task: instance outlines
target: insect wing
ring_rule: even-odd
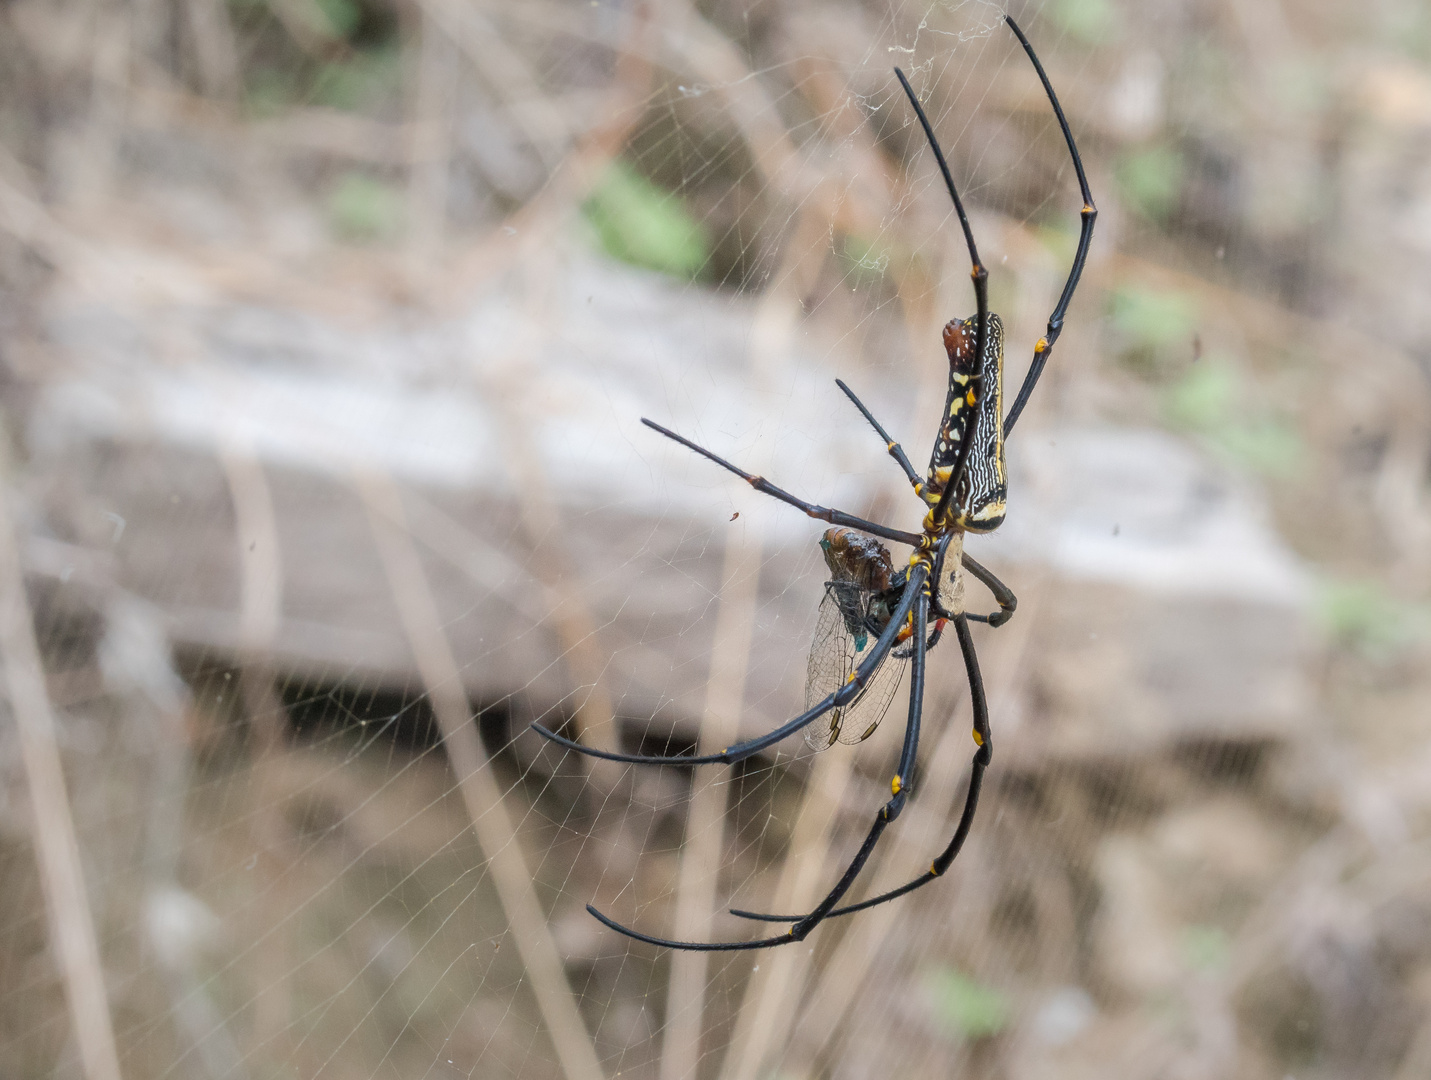
[[[828,585],[818,615],[807,666],[806,709],[812,707],[842,686],[875,646],[879,636],[873,633],[852,634],[835,589]],[[838,741],[850,744],[861,742],[874,732],[888,710],[900,683],[906,662],[891,655],[886,658],[857,697],[845,707],[832,709],[827,716],[806,728],[805,741],[815,751],[826,749]]]
[[[839,741],[848,744],[856,744],[870,737],[875,731],[887,713],[901,683],[907,661],[890,653],[878,668],[859,696],[846,708],[838,735]],[[855,654],[851,670],[866,657],[877,641],[870,636],[865,650]]]
[[[855,640],[846,628],[845,620],[833,590],[827,587],[818,611],[816,628],[808,657],[805,708],[810,708],[842,685],[853,669],[853,657],[855,653]],[[834,744],[839,735],[844,709],[835,709],[805,729],[805,741],[814,750],[823,750]]]

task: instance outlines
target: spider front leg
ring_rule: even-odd
[[[800,510],[809,516],[836,525],[851,527],[878,537],[917,547],[920,541],[919,535],[889,528],[839,510],[828,508],[807,502],[776,486],[760,476],[748,473],[709,450],[647,418],[642,418],[643,424],[688,448],[742,478],[756,490],[780,500]]]
[[[900,814],[908,797],[908,781],[913,774],[917,757],[925,679],[925,637],[930,599],[929,581],[924,567],[916,567],[911,576],[904,601],[886,631],[899,629],[912,609],[915,648],[911,670],[910,704],[899,767],[891,782],[891,797],[881,809],[860,848],[836,884],[819,904],[807,915],[790,921],[794,924],[784,934],[745,942],[684,942],[647,935],[619,924],[590,905],[586,909],[606,926],[635,940],[658,946],[689,951],[736,951],[772,947],[802,940],[834,911],[868,861],[883,832]]]
[[[851,675],[846,683],[810,709],[763,736],[730,746],[717,753],[704,755],[641,755],[598,750],[571,740],[535,722],[530,725],[538,734],[569,749],[587,756],[631,764],[688,766],[719,763],[732,764],[746,759],[800,731],[834,708],[842,708],[857,698],[896,643],[905,621],[922,595],[921,589],[928,573],[921,567],[916,567],[888,623],[868,655]]]
[[[836,383],[852,402],[885,443],[887,451],[905,473],[916,494],[923,498],[924,481],[915,469],[899,443],[892,438],[858,397],[842,380],[836,378]]]
[[[957,615],[953,621],[964,658],[971,692],[971,702],[974,720],[973,736],[977,749],[973,757],[969,784],[964,807],[953,837],[947,846],[933,861],[928,871],[903,885],[858,903],[826,911],[824,918],[838,917],[870,908],[899,898],[942,876],[950,867],[960,852],[972,827],[982,787],[982,778],[992,758],[992,740],[985,694],[976,654],[965,615]],[[731,909],[731,914],[756,921],[798,923],[811,917],[776,915]]]
[[[1083,204],[1080,217],[1080,235],[1072,267],[1058,302],[1048,321],[1046,333],[1035,346],[1034,357],[1017,396],[1004,421],[1005,438],[1011,432],[1041,375],[1062,328],[1066,312],[1082,274],[1090,248],[1097,212],[1078,149],[1055,92],[1029,40],[1011,17],[1005,16],[1005,20],[1016,35],[1038,74],[1057,119],[1074,164]]]

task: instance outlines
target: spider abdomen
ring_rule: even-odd
[[[989,532],[1001,525],[1006,511],[1007,485],[1002,417],[1003,327],[998,315],[989,313],[981,376],[976,359],[977,317],[951,320],[943,329],[943,338],[950,361],[949,390],[943,419],[930,461],[926,497],[936,503],[955,467],[971,416],[974,426],[973,441],[965,469],[955,485],[953,524],[969,532]]]

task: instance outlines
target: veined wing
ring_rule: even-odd
[[[851,589],[848,583],[828,582],[820,607],[807,665],[806,708],[810,708],[843,685],[877,643],[878,631],[860,626],[860,618],[868,613],[870,593]],[[907,660],[889,654],[860,693],[849,705],[831,710],[826,720],[806,727],[805,740],[813,750],[823,750],[838,742],[857,744],[872,735],[887,712],[901,682]]]

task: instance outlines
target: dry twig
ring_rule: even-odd
[[[405,519],[400,492],[390,478],[369,474],[355,477],[400,617],[442,735],[443,743],[543,1018],[568,1080],[603,1080],[603,1074],[548,926],[512,822],[479,737],[463,687],[461,671],[442,629],[441,618],[412,538],[400,524]]]
[[[82,864],[56,737],[56,727],[24,583],[15,532],[16,521],[9,489],[12,477],[5,449],[0,448],[0,585],[0,661],[3,665],[10,709],[18,729],[33,815],[34,837],[50,919],[52,941],[63,974],[82,1065],[87,1080],[120,1080],[121,1074],[96,930],[84,883]]]

